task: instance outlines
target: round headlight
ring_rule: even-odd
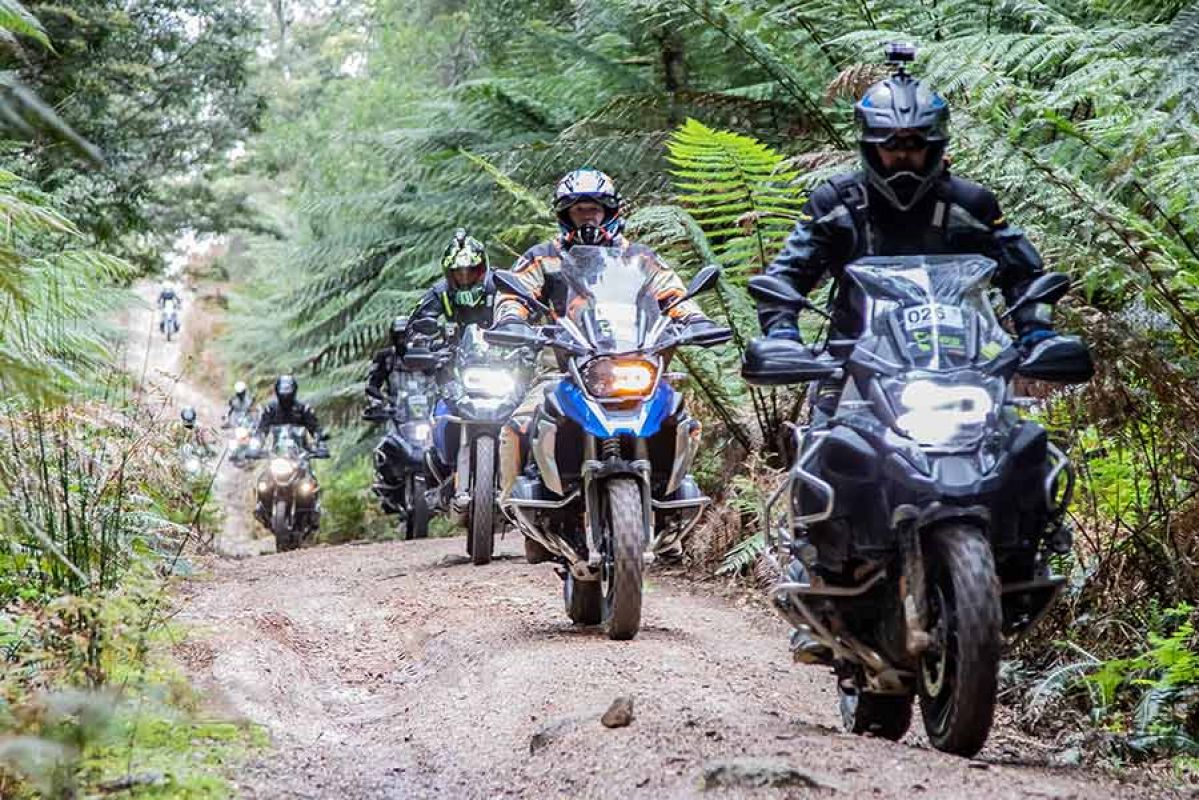
[[[463,386],[468,393],[476,393],[493,397],[502,397],[512,394],[516,388],[516,382],[514,376],[506,370],[488,367],[468,367],[462,371],[461,378]]]
[[[294,465],[290,460],[283,458],[273,458],[270,463],[269,468],[272,475],[276,480],[282,481],[290,478],[294,470]]]

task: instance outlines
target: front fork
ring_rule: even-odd
[[[613,477],[634,477],[640,482],[643,510],[643,550],[654,538],[654,519],[651,488],[651,467],[648,457],[648,448],[645,439],[634,439],[634,461],[628,462],[622,458],[621,443],[618,438],[600,440],[595,436],[587,435],[584,442],[584,455],[582,468],[585,508],[584,522],[589,566],[596,569],[602,564],[606,551],[603,535],[604,527],[601,511],[603,500],[599,495],[606,479]]]

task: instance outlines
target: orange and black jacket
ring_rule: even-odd
[[[563,256],[563,242],[560,236],[553,240],[533,246],[518,260],[511,270],[520,280],[528,292],[553,310],[555,317],[565,316],[569,288],[560,273]],[[685,293],[686,288],[679,275],[664,262],[647,246],[631,243],[621,235],[613,244],[630,255],[645,255],[653,271],[652,286],[660,304]],[[500,291],[496,305],[495,324],[527,320],[530,312],[518,297]],[[670,315],[679,321],[707,319],[697,304],[689,300],[671,309]]]

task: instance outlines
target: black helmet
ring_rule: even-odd
[[[294,376],[287,374],[283,374],[276,379],[274,387],[276,398],[280,407],[284,409],[289,409],[294,405],[298,392],[298,383]]]
[[[858,141],[869,182],[882,196],[900,210],[908,210],[927,194],[944,169],[943,159],[948,140],[949,107],[944,99],[905,71],[903,63],[914,59],[914,49],[903,46],[888,46],[887,58],[898,67],[892,76],[869,87],[853,111],[859,132]],[[889,150],[926,148],[924,167],[917,171],[907,169],[891,170],[886,168],[879,153],[879,148]]]
[[[484,244],[469,236],[464,228],[460,228],[455,231],[452,239],[443,253],[442,266],[451,302],[457,307],[472,307],[481,305],[485,299],[487,273],[489,269],[489,263]]]
[[[408,316],[397,316],[392,322],[390,330],[390,340],[392,345],[397,351],[402,350],[406,342],[406,337],[409,320]]]
[[[610,243],[622,230],[624,222],[620,215],[622,200],[613,181],[607,174],[588,166],[568,173],[560,180],[556,187],[553,208],[559,223],[559,228],[567,244],[601,245]],[[586,225],[577,229],[569,215],[569,209],[576,204],[585,201],[597,203],[604,208],[603,220],[599,226]]]
[[[197,419],[197,414],[195,408],[191,406],[187,406],[181,409],[180,417],[184,426],[189,429],[195,427]]]

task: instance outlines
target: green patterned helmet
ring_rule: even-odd
[[[443,253],[442,266],[447,285],[447,292],[451,303],[458,307],[475,307],[484,303],[486,278],[489,268],[489,263],[485,248],[481,242],[469,236],[464,228],[459,228],[455,232],[452,240]]]

